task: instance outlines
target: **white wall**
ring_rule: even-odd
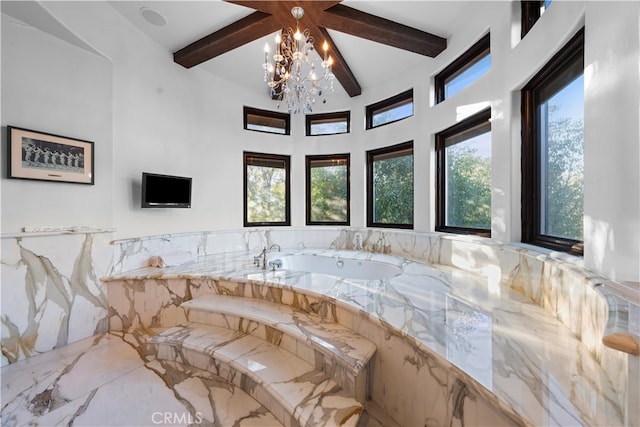
[[[95,164],[95,186],[40,181],[7,179],[7,163],[2,161],[2,232],[19,232],[22,227],[45,226],[70,226],[77,225],[103,227],[110,227],[113,222],[113,166],[112,73],[111,64],[107,59],[86,51],[12,19],[2,14],[2,158],[6,160],[7,148],[5,126],[10,125],[94,142]]]
[[[304,155],[310,154],[351,152],[352,226],[365,225],[365,150],[414,140],[415,160],[415,230],[428,231],[434,228],[433,135],[451,126],[475,109],[489,105],[492,109],[493,162],[492,231],[494,239],[505,242],[520,240],[520,89],[582,25],[586,22],[585,155],[585,263],[597,272],[619,280],[640,280],[640,213],[638,97],[638,19],[638,2],[568,2],[556,0],[524,40],[519,41],[519,7],[517,2],[468,2],[471,20],[463,19],[452,29],[447,48],[437,59],[426,58],[413,68],[395,75],[393,80],[364,88],[362,96],[350,98],[336,94],[322,111],[352,110],[352,133],[333,137],[304,137],[303,117],[294,117],[291,136],[270,135],[242,130],[242,106],[272,108],[270,100],[196,68],[186,70],[172,62],[171,53],[163,50],[116,13],[108,4],[100,2],[44,2],[45,7],[71,30],[110,59],[112,109],[104,114],[111,116],[113,155],[110,167],[113,178],[112,188],[89,189],[87,195],[99,204],[103,202],[102,189],[112,198],[105,211],[113,210],[112,224],[117,230],[117,238],[174,232],[242,227],[242,150],[292,155],[292,226],[304,226]],[[492,70],[475,84],[439,105],[432,105],[432,77],[490,29],[492,36]],[[194,180],[193,208],[188,210],[140,210],[139,183],[141,171],[193,176]],[[364,106],[411,88],[415,89],[415,117],[381,128],[364,132]],[[33,183],[15,181],[9,193],[3,195],[3,227],[17,228],[26,221],[16,208],[8,208],[25,189],[32,190]],[[3,110],[23,95],[40,91],[26,87],[5,95],[4,88],[12,85],[22,71],[21,65],[3,74]],[[63,134],[73,134],[79,123],[72,121],[53,130]],[[54,78],[46,69],[26,71],[49,81]],[[33,115],[25,127],[42,127],[47,122]],[[36,191],[57,193],[59,187],[43,183]],[[105,209],[95,207],[100,214],[89,214],[86,221],[95,222]],[[92,130],[77,136],[89,139],[98,138]],[[66,104],[58,114],[70,114]],[[5,63],[5,40],[3,36],[3,68]],[[12,122],[2,117],[2,125]]]
[[[585,235],[590,237],[589,245],[585,245],[585,262],[597,271],[612,279],[640,281],[640,127],[640,63],[639,59],[640,33],[639,21],[640,3],[598,3],[589,6],[586,18],[585,87]]]

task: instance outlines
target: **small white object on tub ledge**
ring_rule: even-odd
[[[172,252],[174,253],[169,253],[159,256],[154,256],[150,257],[149,261],[149,265],[153,267],[167,267],[180,265],[189,262],[193,260],[192,252]]]

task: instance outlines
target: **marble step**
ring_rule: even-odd
[[[287,350],[323,371],[360,402],[365,402],[367,398],[369,361],[375,353],[376,347],[374,343],[340,324],[306,312],[298,311],[292,306],[256,299],[214,294],[210,294],[183,303],[182,307],[187,308],[187,318],[192,322],[228,328],[256,336]]]
[[[364,407],[334,381],[310,364],[281,347],[272,344],[262,339],[237,330],[201,324],[190,323],[169,329],[149,338],[148,342],[156,347],[156,357],[161,360],[170,360],[209,371],[242,389],[261,404],[286,426],[357,426]]]

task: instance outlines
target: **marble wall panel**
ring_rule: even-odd
[[[188,234],[160,235],[147,238],[143,237],[123,240],[117,240],[113,242],[113,261],[109,273],[110,275],[122,272],[144,267],[149,265],[149,259],[153,256],[159,256],[170,253],[181,252],[186,252],[198,255],[202,233],[190,233]]]
[[[2,310],[2,366],[12,363],[62,346],[107,331],[107,292],[99,278],[106,273],[111,259],[110,233],[44,233],[37,236],[22,235],[2,238],[2,270],[1,274]]]

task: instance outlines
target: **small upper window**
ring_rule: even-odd
[[[350,131],[350,111],[345,111],[343,112],[339,112],[322,114],[306,115],[306,136],[327,135],[349,133]]]
[[[366,108],[366,130],[404,119],[413,115],[413,88],[407,91],[395,96],[368,106]]]
[[[288,114],[258,109],[244,106],[244,129],[262,132],[290,135],[290,115]]]
[[[473,46],[454,61],[437,75],[435,77],[435,89],[436,103],[440,103],[470,85],[490,70],[491,66],[490,45],[490,33],[483,37]]]
[[[539,0],[531,1],[525,0],[521,2],[521,38],[524,38],[537,21],[548,8],[550,5],[552,0]]]

